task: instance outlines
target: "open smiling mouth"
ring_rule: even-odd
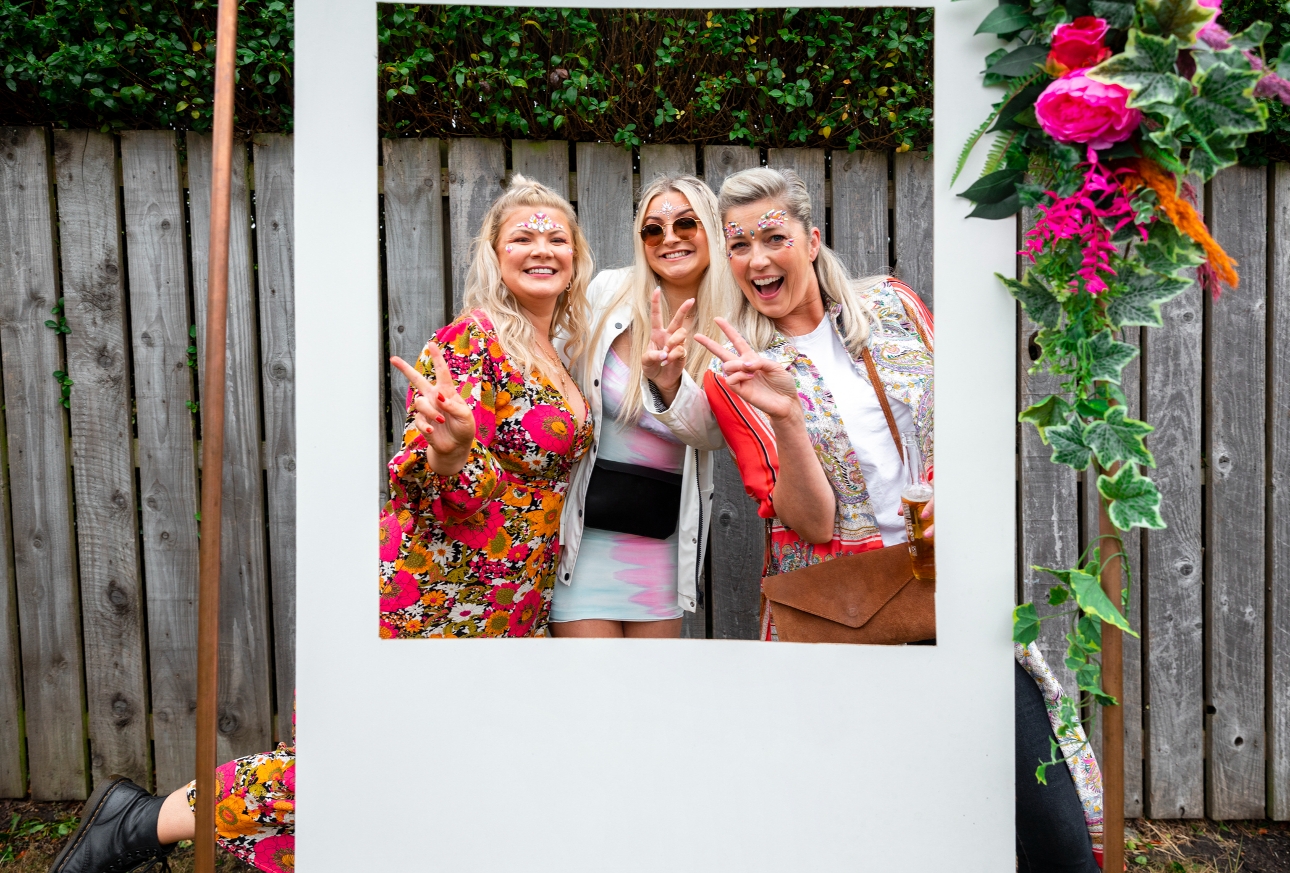
[[[534,267],[524,271],[527,275],[539,277],[555,276],[555,270],[548,267]]]
[[[753,279],[753,285],[756,292],[760,297],[767,298],[772,297],[782,289],[784,277],[779,277]]]
[[[687,250],[677,250],[661,255],[661,259],[668,260],[677,260],[691,256],[694,252]]]

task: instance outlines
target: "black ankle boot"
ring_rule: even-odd
[[[157,824],[164,798],[154,797],[128,779],[116,776],[97,787],[81,811],[80,824],[54,862],[50,873],[124,873],[155,868],[170,870],[166,859],[175,844],[162,846],[157,839]]]

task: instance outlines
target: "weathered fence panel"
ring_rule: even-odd
[[[633,257],[632,225],[634,200],[633,193],[632,155],[631,150],[607,143],[578,143],[576,147],[577,175],[577,205],[580,224],[596,259],[597,269],[611,269],[629,265]]]
[[[1243,268],[1240,287],[1208,307],[1204,361],[1208,371],[1205,457],[1208,461],[1206,493],[1207,633],[1208,722],[1207,727],[1207,814],[1220,819],[1261,817],[1265,810],[1265,600],[1266,280],[1267,186],[1265,169],[1236,167],[1219,174],[1211,184],[1209,218],[1214,237]]]
[[[888,156],[885,152],[834,152],[832,156],[832,189],[831,230],[832,246],[855,277],[873,275],[886,269],[891,261],[888,219],[889,209]]]
[[[295,457],[296,435],[294,392],[294,228],[293,145],[290,136],[263,133],[254,139],[254,174],[256,193],[256,235],[259,288],[258,294],[264,425],[263,461],[265,470],[267,526],[274,637],[274,674],[276,697],[276,737],[281,741],[292,737],[292,711],[288,703],[294,700],[295,680],[296,551],[295,524]],[[436,162],[435,191],[439,187]]]
[[[1149,705],[1144,715],[1148,729],[1145,814],[1157,818],[1196,818],[1204,816],[1203,574],[1201,507],[1201,435],[1203,306],[1200,287],[1195,284],[1162,308],[1163,327],[1144,331],[1144,418],[1156,427],[1146,442],[1158,465],[1152,475],[1162,496],[1166,530],[1145,533],[1145,572],[1142,578],[1145,664],[1144,677]]]
[[[894,262],[891,266],[899,277],[917,291],[930,309],[934,309],[933,265],[934,261],[933,241],[934,207],[934,163],[927,154],[919,152],[906,152],[894,155],[893,175],[895,202],[893,214]]]
[[[195,425],[188,405],[194,401],[188,292],[185,218],[175,133],[168,131],[140,131],[121,134],[121,151],[136,415],[138,470],[146,587],[156,788],[167,792],[191,780],[195,753],[196,661],[196,613],[198,554]]]
[[[233,148],[227,301],[225,432],[223,470],[220,605],[220,660],[217,753],[221,761],[272,747],[271,662],[271,623],[268,600],[260,430],[260,382],[255,320],[256,312],[252,274],[251,235],[246,142],[238,139]],[[193,291],[199,377],[204,381],[209,255],[212,136],[191,132],[187,135]]]
[[[826,164],[824,149],[768,149],[767,167],[792,170],[800,177],[812,201],[813,220],[821,229],[822,239],[825,230],[826,206],[825,186]]]
[[[71,527],[72,509],[64,410],[53,373],[65,370],[59,334],[45,325],[59,299],[46,133],[43,129],[11,128],[0,131],[0,310],[0,352],[2,356],[12,513],[13,551],[19,606],[28,761],[32,796],[37,799],[84,798],[87,786],[82,712],[83,657],[78,586]]]
[[[1290,165],[1280,164],[1272,168],[1269,270],[1269,348],[1276,351],[1270,357],[1269,446],[1269,564],[1267,568],[1269,648],[1270,653],[1268,690],[1269,716],[1269,816],[1279,820],[1290,819],[1290,704],[1290,627],[1290,509],[1290,362],[1283,351],[1290,348],[1290,302],[1283,299],[1290,287]]]
[[[85,131],[54,131],[54,152],[58,191],[59,232],[65,314],[70,331],[66,336],[67,372],[74,383],[70,407],[72,460],[76,493],[76,513],[93,781],[119,773],[146,787],[151,784],[141,570],[138,552],[126,307],[120,227],[115,145],[111,135]]]
[[[500,140],[461,139],[449,141],[448,169],[451,247],[451,316],[460,311],[469,263],[470,244],[492,202],[500,195],[506,173],[504,144]]]
[[[10,129],[0,152],[0,320],[8,462],[0,470],[14,515],[0,529],[0,795],[75,799],[107,772],[123,772],[167,792],[191,778],[194,735],[198,480],[195,382],[204,306],[210,139],[190,137],[187,197],[177,138],[171,131],[121,134],[119,189],[111,136],[74,131],[46,132]],[[1242,285],[1211,305],[1195,286],[1164,308],[1165,327],[1142,332],[1143,357],[1125,372],[1125,394],[1158,429],[1149,437],[1169,529],[1125,538],[1135,582],[1132,609],[1143,642],[1125,641],[1126,810],[1156,817],[1290,817],[1290,588],[1281,580],[1290,552],[1284,481],[1290,416],[1283,359],[1267,352],[1290,343],[1290,308],[1280,304],[1290,278],[1290,170],[1227,170],[1210,187],[1210,219],[1216,235],[1241,263]],[[230,318],[229,469],[226,474],[223,755],[261,748],[288,736],[294,681],[294,392],[291,138],[265,135],[237,153]],[[473,235],[508,173],[505,142],[455,139],[448,144],[447,189],[437,139],[383,143],[384,279],[389,350],[408,358],[458,309]],[[766,160],[798,170],[812,189],[821,228],[854,272],[873,272],[893,261],[898,275],[931,299],[932,165],[921,156],[784,150]],[[632,150],[605,143],[566,144],[513,142],[510,165],[570,195],[602,269],[631,263],[633,203],[640,186],[662,172],[695,172],[696,146],[643,146],[635,175]],[[1042,602],[1049,584],[1029,564],[1069,565],[1094,537],[1096,481],[1051,465],[1049,449],[1027,425],[1018,432],[1020,594]],[[684,623],[686,637],[755,638],[764,529],[727,453],[718,453],[705,609]],[[732,173],[762,162],[759,149],[709,145],[702,154],[703,173],[714,190]],[[66,354],[72,380],[70,428],[59,400],[60,337],[44,325],[58,297],[59,265],[68,323]],[[1018,321],[1019,404],[1023,407],[1053,390],[1053,381],[1030,375],[1032,323]],[[1062,628],[1046,628],[1040,645],[1065,683]],[[395,429],[402,417],[402,386],[388,378]],[[129,442],[132,403],[138,447]],[[1210,463],[1202,484],[1202,443]]]

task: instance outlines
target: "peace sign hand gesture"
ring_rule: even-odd
[[[783,366],[756,353],[738,331],[723,318],[718,317],[714,320],[735,347],[734,353],[701,334],[696,334],[695,339],[721,361],[727,383],[737,395],[775,420],[802,418],[795,379]]]
[[[415,392],[413,400],[413,423],[425,438],[427,463],[434,472],[441,475],[454,475],[466,465],[476,434],[474,414],[459,393],[457,384],[438,346],[432,342],[428,345],[436,381],[432,383],[413,367],[397,356],[391,358],[390,362],[405,375]]]
[[[656,286],[651,296],[651,331],[648,345],[643,358],[643,374],[661,390],[669,403],[674,396],[682,376],[686,355],[685,344],[689,333],[684,326],[684,320],[694,305],[694,299],[690,298],[679,306],[670,323],[665,327],[662,320],[661,299],[661,289]]]

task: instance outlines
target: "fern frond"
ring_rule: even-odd
[[[1000,131],[994,140],[982,171],[982,175],[987,175],[1003,168],[1009,149],[1024,132],[1014,130],[1012,131]]]
[[[962,171],[971,152],[977,143],[997,117],[999,111],[996,110],[976,129],[965,144],[959,156],[954,173],[951,180],[951,186],[956,181],[958,176]]]
[[[1003,111],[1018,94],[1038,78],[1043,72],[1038,72],[1026,77],[1013,80],[1004,98],[993,110],[986,120],[973,133],[969,138],[959,156],[951,182],[953,184],[964,167],[972,150],[989,128],[998,118]]]

